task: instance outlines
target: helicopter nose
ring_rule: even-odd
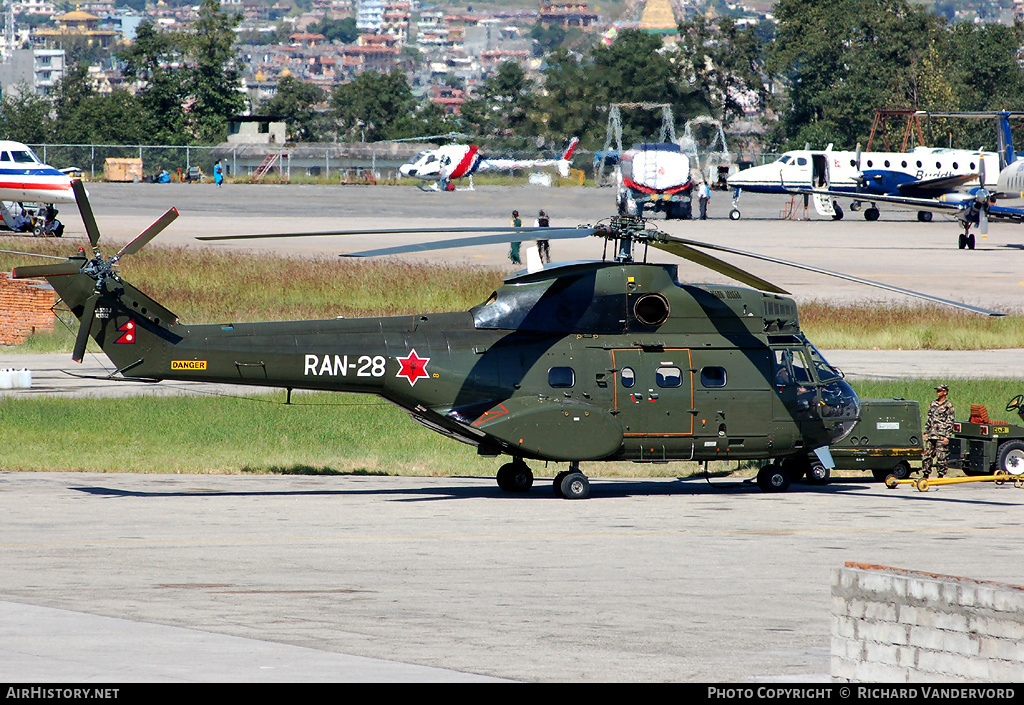
[[[853,430],[860,417],[861,404],[858,396],[851,386],[843,379],[829,381],[821,388],[822,418],[830,428],[831,436],[831,443],[835,443],[847,437]]]

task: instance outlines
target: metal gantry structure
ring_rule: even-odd
[[[633,102],[635,103],[613,103],[608,106],[609,115],[606,133],[606,138],[601,158],[595,173],[595,182],[597,186],[610,186],[614,184],[611,172],[608,172],[608,155],[613,149],[619,155],[623,153],[621,109],[661,110],[662,122],[659,134],[659,142],[676,142],[676,138],[674,117],[671,104],[657,103]]]

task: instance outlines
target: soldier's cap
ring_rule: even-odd
[[[948,392],[949,388],[948,385],[942,384],[935,387],[936,392],[937,391],[944,391]]]

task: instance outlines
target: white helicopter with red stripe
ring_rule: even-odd
[[[398,171],[403,177],[417,178],[425,182],[434,182],[434,190],[450,191],[455,189],[451,181],[465,177],[470,179],[469,189],[473,189],[472,176],[476,173],[492,171],[512,171],[555,167],[563,177],[568,176],[569,168],[573,154],[579,142],[574,136],[559,158],[520,159],[487,157],[481,154],[478,146],[453,144],[421,152],[411,161],[401,166]]]

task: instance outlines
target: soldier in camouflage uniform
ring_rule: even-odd
[[[952,434],[954,418],[954,406],[947,400],[948,386],[943,384],[936,387],[937,399],[930,403],[924,431],[924,443],[922,453],[922,476],[928,479],[933,463],[939,478],[944,477],[948,468],[948,449],[949,439]]]

